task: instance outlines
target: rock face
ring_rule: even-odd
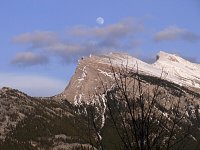
[[[141,74],[157,77],[161,78],[188,88],[195,88],[200,89],[200,65],[198,64],[192,63],[174,54],[170,54],[160,51],[156,57],[157,59],[155,63],[151,64],[146,63],[142,61],[127,54],[121,53],[112,53],[105,55],[100,55],[83,58],[79,61],[77,68],[69,84],[66,88],[62,94],[63,97],[68,99],[68,100],[76,105],[77,104],[82,102],[89,103],[93,101],[92,95],[97,92],[101,91],[102,83],[108,86],[112,86],[112,82],[114,77],[113,74],[112,67],[117,70],[117,68],[127,68],[130,70],[139,72]]]
[[[72,78],[65,90],[62,94],[64,97],[65,98],[76,105],[76,104],[81,103],[82,100],[86,98],[85,102],[90,102],[89,99],[90,94],[91,96],[98,92],[99,88],[102,87],[102,82],[106,83],[105,82],[109,83],[110,79],[111,77],[112,79],[112,74],[110,70],[110,65],[109,67],[108,59],[103,56],[89,56],[91,57],[81,59],[79,62],[78,66],[76,69],[75,73]]]

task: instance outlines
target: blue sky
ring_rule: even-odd
[[[33,96],[48,96],[56,94],[63,91],[75,70],[78,58],[89,55],[90,53],[95,54],[104,53],[112,51],[123,51],[149,62],[152,62],[156,54],[161,50],[172,53],[176,53],[194,62],[200,62],[200,22],[199,18],[200,12],[200,4],[199,0],[168,0],[164,1],[158,0],[100,0],[98,1],[90,0],[20,0],[16,1],[10,0],[0,0],[0,87],[7,86],[19,89]],[[105,21],[103,25],[96,24],[96,17],[103,17]]]

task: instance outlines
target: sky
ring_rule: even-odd
[[[193,62],[200,63],[200,1],[198,0],[109,0],[19,0],[15,1],[11,0],[0,0],[0,87],[10,87],[18,89],[32,96],[51,96],[62,92],[66,87],[78,64],[78,59],[83,56],[87,56],[90,54],[98,54],[107,53],[115,51],[125,52],[149,63],[154,63],[157,52],[162,51],[171,53],[175,53]],[[97,23],[96,19],[101,16],[104,20],[103,24]]]

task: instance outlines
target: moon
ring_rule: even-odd
[[[104,18],[100,17],[99,16],[96,20],[96,23],[100,25],[103,25],[104,23]]]

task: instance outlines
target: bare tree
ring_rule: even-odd
[[[182,149],[184,142],[196,139],[190,134],[191,122],[188,118],[187,111],[187,107],[185,101],[192,101],[193,98],[186,97],[185,93],[181,90],[179,86],[171,83],[163,79],[163,75],[159,78],[143,75],[137,70],[129,69],[127,66],[118,68],[111,65],[113,76],[112,86],[109,87],[102,82],[103,94],[95,94],[99,100],[87,109],[89,136],[96,139],[96,143],[91,143],[99,149],[108,149],[102,140],[100,131],[103,127],[100,125],[102,121],[101,114],[103,105],[100,99],[104,99],[106,106],[106,110],[105,114],[107,122],[110,122],[119,139],[119,143],[114,143],[116,149],[137,150],[158,150],[163,149],[167,150],[172,149]]]

